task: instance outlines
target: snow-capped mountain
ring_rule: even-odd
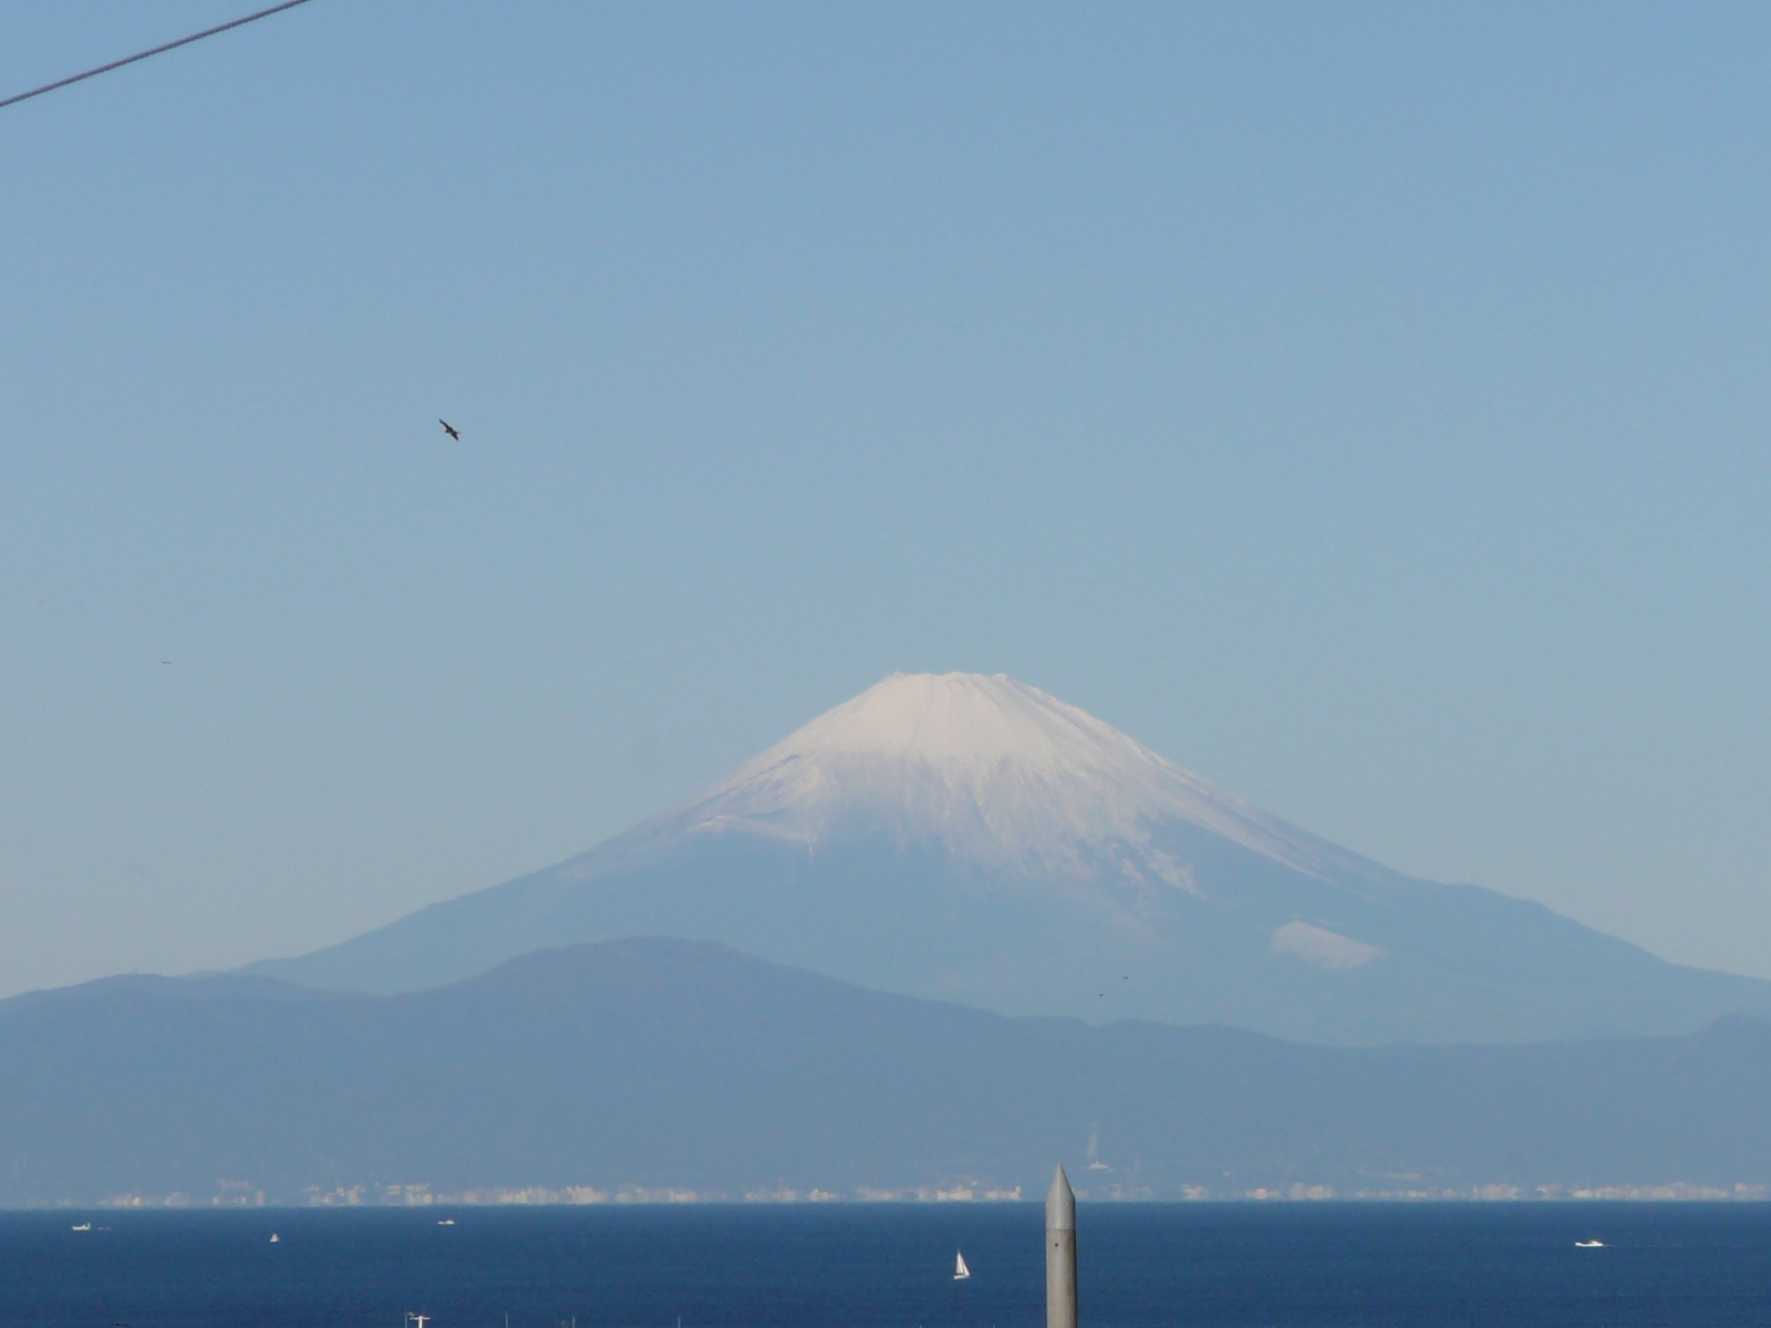
[[[718,941],[763,957],[898,992],[958,1000],[1010,1013],[1228,1023],[1291,1037],[1335,1042],[1501,1040],[1688,1031],[1725,1012],[1771,1013],[1771,983],[1682,968],[1533,905],[1472,886],[1446,886],[1407,878],[1275,818],[1160,757],[1098,719],[1005,675],[895,675],[803,727],[691,802],[554,868],[423,910],[380,930],[301,958],[254,965],[255,972],[318,985],[387,991],[431,986],[543,947],[648,934]]]
[[[1100,877],[1105,856],[1126,878],[1193,890],[1185,869],[1152,844],[1153,828],[1169,821],[1187,822],[1302,872],[1370,868],[1354,856],[1270,816],[1167,761],[1101,721],[1007,675],[897,675],[821,716],[753,759],[673,818],[691,833],[728,829],[780,835],[815,849],[819,841],[859,827],[867,834],[885,828],[903,845],[935,845],[969,862],[1022,873]]]

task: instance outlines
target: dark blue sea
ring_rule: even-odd
[[[737,1328],[741,1325],[1035,1328],[1043,1324],[1042,1211],[1037,1205],[865,1206],[857,1205],[116,1212],[0,1213],[0,1326],[7,1328],[251,1328],[401,1328],[408,1312],[428,1314],[431,1328],[510,1328]],[[1337,1328],[1726,1326],[1771,1325],[1771,1205],[1627,1204],[1469,1205],[1087,1205],[1079,1213],[1080,1300],[1084,1328],[1210,1325],[1220,1328]],[[963,1250],[974,1277],[953,1281],[954,1253]],[[1607,1242],[1601,1250],[1574,1247],[1588,1237]]]

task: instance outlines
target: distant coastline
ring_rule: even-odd
[[[404,1208],[719,1204],[736,1205],[827,1204],[1009,1204],[1030,1202],[1023,1188],[967,1184],[883,1188],[746,1190],[739,1193],[707,1188],[633,1186],[487,1187],[448,1192],[420,1184],[343,1187],[286,1198],[234,1185],[212,1194],[110,1195],[95,1203],[75,1200],[8,1206],[9,1211],[53,1209],[242,1209],[288,1207]],[[1299,1183],[1286,1187],[1254,1187],[1244,1190],[1188,1186],[1178,1196],[1131,1192],[1122,1188],[1078,1189],[1079,1198],[1090,1203],[1426,1203],[1763,1202],[1771,1198],[1771,1186],[1742,1184],[1728,1187],[1682,1183],[1627,1186],[1512,1185],[1502,1184],[1439,1188],[1347,1188]]]

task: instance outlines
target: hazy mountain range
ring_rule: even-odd
[[[1036,1192],[1056,1159],[1071,1161],[1084,1194],[1162,1197],[1261,1193],[1414,1194],[1748,1191],[1771,1185],[1771,1136],[1762,1127],[1771,1060],[1771,983],[1675,966],[1524,900],[1405,877],[1257,810],[1076,709],[1006,676],[895,676],[805,726],[691,802],[554,868],[445,903],[321,952],[199,979],[120,978],[0,1001],[0,1205],[184,1196],[278,1202],[478,1197],[1011,1195]]]
[[[374,932],[300,958],[255,964],[250,972],[310,985],[374,992],[410,991],[478,973],[503,960],[549,946],[658,934],[706,941],[883,990],[956,1001],[1005,1013],[1223,1024],[1321,1043],[1517,1041],[1690,1032],[1724,1014],[1771,1015],[1771,982],[1677,966],[1538,906],[1472,885],[1443,885],[1407,877],[1263,813],[1081,711],[1003,675],[896,675],[804,726],[696,799],[558,866],[423,910]]]
[[[1771,1085],[1771,1026],[1735,1018],[1688,1037],[1520,1047],[1308,1048],[1228,1029],[1014,1017],[865,990],[704,945],[652,939],[534,954],[453,986],[393,997],[323,993],[260,980],[119,978],[0,1003],[0,1204],[172,1196],[277,1202],[433,1194],[581,1187],[578,1198],[691,1190],[702,1197],[824,1193],[847,1198],[934,1192],[1039,1196],[1054,1159],[1066,1159],[1084,1196],[1171,1197],[1255,1192],[1470,1193],[1477,1187],[1762,1186],[1771,1181],[1771,1139],[1761,1116]]]

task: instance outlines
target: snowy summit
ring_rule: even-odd
[[[1195,888],[1185,868],[1151,846],[1152,828],[1168,821],[1188,822],[1298,870],[1316,874],[1332,863],[1348,868],[1361,860],[1271,816],[1156,754],[1098,718],[1006,675],[899,673],[818,717],[741,767],[705,795],[667,818],[685,831],[749,830],[786,836],[815,848],[830,835],[885,828],[900,844],[937,844],[970,860],[1006,868],[1090,874],[1098,870],[1106,845],[1135,850],[1148,872],[1181,888]]]

